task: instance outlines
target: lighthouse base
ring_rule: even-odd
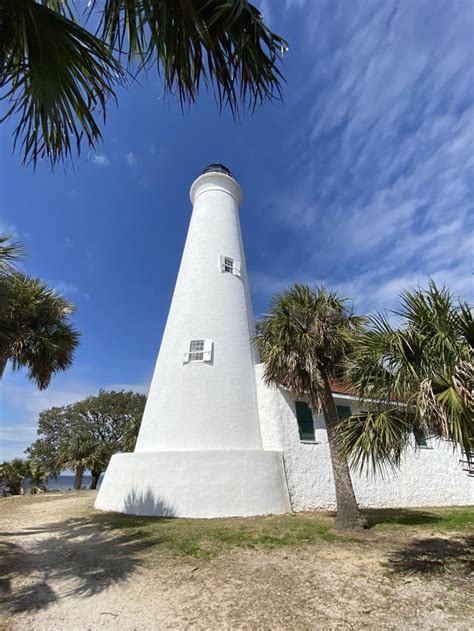
[[[95,504],[96,509],[146,516],[204,518],[279,514],[291,511],[281,451],[246,450],[242,451],[138,452],[117,454],[112,457],[99,491]]]

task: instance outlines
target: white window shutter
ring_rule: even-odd
[[[211,340],[206,339],[204,342],[203,361],[211,361],[212,359],[213,342]]]
[[[233,267],[233,274],[237,276],[241,276],[241,268],[240,261],[234,260]]]
[[[190,359],[189,346],[189,342],[187,346],[185,352],[183,352],[183,364],[188,363],[189,363]]]
[[[225,258],[223,255],[219,255],[218,258],[218,265],[221,272],[224,272],[225,270]]]

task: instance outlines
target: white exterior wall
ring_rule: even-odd
[[[293,400],[286,391],[266,386],[262,380],[263,364],[256,366],[257,393],[261,427],[263,449],[282,450],[292,510],[299,511],[315,508],[332,510],[336,506],[333,476],[324,420],[320,417],[315,419],[315,437],[317,444],[301,443]],[[427,448],[409,451],[399,472],[388,474],[383,480],[379,475],[375,478],[351,473],[357,499],[361,507],[406,507],[464,505],[474,504],[474,479],[468,477],[459,464],[460,453],[455,453],[449,445],[430,439]],[[351,397],[335,396],[336,405],[351,405]]]
[[[290,510],[281,453],[260,450],[256,451],[226,451],[161,452],[149,453],[140,452],[117,454],[112,457],[95,504],[95,508],[139,515],[198,518],[245,516],[284,513]]]
[[[248,286],[247,272],[240,230],[238,208],[241,197],[240,187],[234,179],[221,173],[206,173],[196,180],[191,189],[191,200],[194,207],[173,297],[135,451],[160,451],[240,449],[261,449],[254,372],[254,359],[251,342],[254,326]],[[183,362],[184,353],[188,351],[190,340],[208,339],[213,341],[213,356],[211,362]],[[241,277],[219,271],[219,258],[222,254],[240,262]]]
[[[262,450],[254,374],[255,354],[252,348],[254,325],[238,212],[241,195],[240,187],[233,178],[219,172],[207,172],[196,179],[191,188],[192,216],[171,306],[134,453],[113,455],[95,502],[95,508],[143,515],[191,517],[216,517],[256,515],[288,512],[290,508],[281,451]],[[188,361],[185,357],[191,340],[212,340],[212,356],[210,361]],[[221,257],[230,257],[240,265],[240,275],[221,271]]]

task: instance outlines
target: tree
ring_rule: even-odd
[[[51,474],[56,475],[63,469],[72,467],[75,471],[74,489],[80,489],[84,470],[89,469],[92,475],[91,489],[95,489],[101,474],[106,468],[113,454],[122,451],[130,451],[134,448],[146,400],[145,395],[132,392],[100,390],[98,396],[91,396],[76,403],[43,411],[40,415],[38,427],[39,438],[27,451],[34,462],[41,463]]]
[[[384,314],[378,314],[370,318],[368,328],[362,333],[350,359],[347,377],[356,396],[362,401],[367,411],[344,420],[338,428],[345,452],[354,466],[360,469],[368,467],[374,471],[399,466],[405,450],[421,437],[429,435],[448,441],[463,450],[468,460],[472,458],[474,431],[474,369],[473,365],[474,331],[473,313],[465,301],[455,301],[450,291],[431,282],[427,290],[421,289],[401,293],[401,307],[393,313],[399,321],[395,326]]]
[[[12,273],[16,270],[16,264],[23,258],[25,251],[24,246],[18,242],[11,242],[11,235],[5,234],[0,234],[0,279]]]
[[[10,360],[13,370],[28,369],[28,377],[41,389],[47,388],[54,374],[65,370],[72,364],[74,352],[79,342],[79,334],[68,320],[75,309],[74,304],[36,278],[29,277],[19,271],[0,276],[0,380],[7,364]]]
[[[279,55],[288,47],[283,39],[269,30],[262,20],[260,12],[245,0],[91,0],[81,21],[100,22],[94,35],[77,21],[76,4],[68,0],[4,0],[0,5],[0,84],[9,103],[3,121],[15,116],[14,146],[20,145],[24,162],[47,158],[53,165],[67,158],[75,148],[79,153],[82,137],[93,148],[101,136],[97,117],[105,118],[107,99],[114,99],[117,86],[126,83],[130,72],[134,74],[156,67],[161,76],[167,93],[176,92],[182,106],[195,102],[202,84],[213,89],[221,107],[227,105],[235,115],[241,106],[254,107],[265,100],[280,97],[282,76],[277,66]]]
[[[20,495],[22,491],[24,482],[31,474],[30,464],[28,460],[23,460],[19,458],[16,458],[10,461],[4,462],[0,465],[0,482],[8,487],[10,495]]]
[[[316,411],[322,411],[326,424],[336,491],[337,508],[336,529],[358,529],[365,526],[365,521],[361,516],[355,497],[346,458],[339,448],[336,435],[337,411],[331,391],[330,379],[340,376],[343,369],[345,358],[352,346],[355,334],[360,330],[362,319],[351,312],[346,303],[335,294],[322,288],[313,289],[304,285],[297,284],[273,297],[269,312],[259,324],[256,337],[256,344],[264,365],[264,379],[266,383],[287,387],[294,398],[307,397],[311,408]]]

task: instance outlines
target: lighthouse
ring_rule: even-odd
[[[253,347],[254,323],[239,217],[242,192],[236,179],[224,165],[212,164],[193,183],[189,192],[193,210],[177,280],[134,453],[114,454],[107,470],[95,504],[98,509],[145,515],[188,517],[222,517],[281,513],[290,510],[282,452],[263,450],[257,403],[255,365],[258,361]]]

